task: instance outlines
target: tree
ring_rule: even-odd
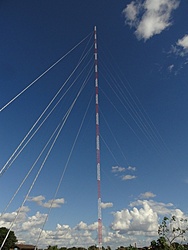
[[[0,247],[1,247],[4,240],[8,232],[9,232],[9,234],[2,248],[2,250],[10,250],[10,248],[14,248],[15,246],[16,241],[17,243],[17,239],[13,231],[9,231],[11,232],[8,231],[10,230],[5,227],[1,227],[0,230]]]
[[[67,247],[60,247],[59,250],[67,250]]]
[[[163,236],[162,236],[157,240],[157,244],[158,248],[168,250],[170,248],[165,237]]]
[[[49,245],[47,249],[48,250],[58,250],[58,246],[56,245],[53,246]]]
[[[93,246],[89,246],[88,249],[89,250],[98,250],[97,246],[95,245],[91,245]]]
[[[117,250],[126,250],[126,247],[122,246],[121,246],[116,249]]]
[[[180,238],[184,239],[185,234],[188,230],[187,219],[182,219],[184,218],[179,219],[175,216],[172,216],[170,219],[166,217],[164,217],[162,222],[159,226],[158,231],[158,233],[160,237],[158,240],[158,244],[159,244],[164,247],[162,248],[167,248],[167,244],[171,249],[174,249],[173,242],[174,244],[175,239],[179,239]]]
[[[73,247],[68,248],[67,250],[77,250],[77,248],[73,246]]]
[[[154,240],[152,240],[151,243],[151,248],[153,249],[157,249],[158,247],[158,245],[156,241]]]
[[[136,246],[132,246],[131,243],[129,247],[126,248],[129,250],[136,250],[138,248]]]
[[[76,249],[81,250],[87,250],[87,249],[83,247],[79,247]]]

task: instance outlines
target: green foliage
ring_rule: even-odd
[[[173,249],[180,250],[185,250],[185,249],[184,245],[180,244],[176,242],[173,242],[172,245]]]
[[[156,246],[158,246],[156,241],[154,240],[152,241],[151,242],[151,247],[154,249],[158,247]]]
[[[169,219],[168,217],[164,217],[162,223],[159,225],[158,230],[159,239],[157,241],[152,241],[151,243],[151,247],[154,249],[174,250],[187,250],[185,245],[180,244],[176,242],[175,243],[175,239],[179,239],[183,240],[186,232],[188,231],[187,220],[188,219],[182,219],[184,218],[179,219],[175,216],[173,216]]]
[[[187,220],[188,219],[182,219],[184,218],[179,219],[175,216],[172,216],[170,219],[166,217],[164,217],[162,222],[158,229],[158,233],[161,239],[162,238],[166,241],[165,244],[170,246],[170,248],[174,248],[172,244],[173,243],[175,239],[180,239],[180,237],[183,241],[185,233],[188,231]]]
[[[95,245],[93,245],[89,247],[88,250],[98,250],[98,247]]]
[[[3,248],[2,246],[2,250],[10,250],[10,248],[14,248],[15,246],[16,241],[17,243],[17,239],[13,231],[10,231],[10,232],[5,242]],[[9,230],[10,229],[4,228],[6,227],[1,227],[0,230],[0,245],[1,247],[4,240],[5,239],[7,234]]]
[[[79,248],[73,247],[69,248],[67,249],[69,250],[77,250]]]
[[[137,248],[131,245],[125,249],[129,250],[136,250]]]
[[[81,250],[86,250],[86,249],[82,247],[79,247],[76,249]]]
[[[56,245],[53,246],[49,245],[47,249],[48,250],[58,250],[58,246]]]
[[[63,247],[59,248],[59,250],[67,250],[67,248],[66,247]]]
[[[116,249],[117,250],[126,250],[126,247],[122,246],[121,246]]]
[[[163,236],[162,236],[157,240],[157,244],[160,249],[163,249],[168,250],[169,248],[169,246],[165,237]]]
[[[135,247],[130,244],[128,247],[121,246],[116,249],[117,250],[137,250],[138,249],[135,245]]]

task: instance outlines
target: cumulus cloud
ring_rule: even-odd
[[[55,231],[46,231],[46,239],[48,239],[48,245],[56,245],[64,246],[65,245],[69,247],[76,246],[82,246],[86,245],[87,246],[92,245],[96,242],[95,241],[93,238],[92,231],[90,230],[89,232],[89,227],[92,225],[87,225],[87,224],[81,221],[76,227],[72,228],[70,226],[66,225],[62,225],[58,224]],[[97,227],[95,227],[95,232],[97,229]]]
[[[125,19],[125,23],[129,25],[132,29],[133,26],[135,29],[135,34],[138,39],[142,39],[146,40],[150,38],[155,35],[160,34],[160,33],[171,25],[172,25],[171,19],[172,17],[172,11],[179,7],[179,0],[145,0],[143,1],[133,1],[129,4],[126,7],[123,11],[123,12]]]
[[[168,71],[171,73],[173,72],[176,76],[188,63],[188,34],[185,34],[182,38],[178,39],[176,43],[172,45],[171,46],[170,50],[169,50],[168,54],[175,55],[177,60],[177,57],[181,58],[181,60],[175,61],[177,63],[172,64],[168,67]]]
[[[47,215],[46,214],[42,214],[39,212],[36,213],[36,214],[30,217],[29,217],[27,221],[23,222],[22,227],[23,230],[27,230],[28,231],[32,229],[33,227],[37,227],[38,226],[43,225],[43,224],[45,220]]]
[[[112,172],[115,173],[124,172],[126,169],[122,167],[118,166],[112,166]]]
[[[55,208],[60,207],[60,205],[65,203],[65,202],[64,198],[55,199],[47,201],[48,202],[43,202],[45,199],[45,197],[41,195],[34,197],[28,197],[28,201],[35,202],[40,206],[48,208]]]
[[[28,197],[27,200],[32,202],[36,202],[38,205],[42,205],[43,201],[44,199],[45,201],[45,197],[41,195],[33,197]]]
[[[89,231],[94,231],[98,229],[98,223],[96,222],[94,223],[89,225],[88,228]]]
[[[132,171],[136,171],[136,167],[128,166],[127,170]]]
[[[2,214],[0,217],[0,226],[6,227],[8,228],[12,227],[13,231],[14,230],[19,242],[26,242],[24,241],[36,243],[36,240],[39,234],[39,231],[41,231],[40,227],[43,225],[46,218],[47,214],[42,214],[39,212],[32,216],[28,216],[28,212],[30,211],[28,207],[24,206],[24,207],[17,209],[17,211],[9,213]],[[17,218],[17,213],[19,210],[19,214]]]
[[[127,171],[136,171],[136,167],[130,166],[127,167],[129,168],[125,168],[120,166],[112,166],[112,172],[115,173],[119,173]]]
[[[146,199],[155,197],[156,195],[151,192],[144,192],[146,193],[141,193],[139,196],[140,199]]]
[[[103,240],[105,244],[109,245],[115,249],[120,245],[128,245],[136,243],[141,246],[150,244],[151,240],[151,236],[153,237],[157,236],[158,222],[165,216],[169,217],[174,214],[178,218],[186,218],[184,213],[179,209],[175,208],[172,203],[164,203],[151,200],[142,200],[141,199],[130,203],[129,209],[127,208],[113,212],[113,220],[112,220],[109,228],[105,228],[103,224]],[[18,222],[13,229],[19,241],[29,243],[35,245],[39,235],[41,235],[38,247],[40,248],[44,248],[48,245],[55,245],[71,247],[74,246],[83,246],[87,247],[96,244],[96,238],[98,226],[97,221],[89,224],[81,220],[78,224],[72,227],[70,225],[58,223],[55,228],[48,230],[43,227],[47,214],[36,212],[35,214],[29,215],[31,212],[28,207],[23,207],[21,210],[21,215]],[[18,210],[14,212],[5,214],[0,216],[0,225],[9,227],[11,222],[13,221]],[[148,197],[153,195],[150,191],[143,194]],[[110,204],[105,202],[106,206]]]
[[[81,230],[96,231],[98,228],[98,223],[96,222],[92,224],[89,224],[89,225],[85,223],[82,221],[78,224],[77,225],[77,226],[73,229],[78,230],[80,231]]]
[[[123,172],[128,171],[136,171],[136,167],[128,166],[128,168],[126,168],[118,166],[113,166],[112,168],[112,172],[116,174],[115,175],[119,177],[120,178],[125,181],[134,179],[137,177],[134,175],[129,175],[131,174],[123,175],[122,174]]]
[[[134,206],[132,210],[125,209],[114,213],[114,220],[111,226],[113,230],[121,231],[123,233],[133,234],[134,232],[138,232],[135,234],[140,235],[144,234],[143,233],[143,232],[153,235],[151,234],[155,235],[157,234],[158,224],[158,216],[156,212],[151,208],[149,204],[145,201],[144,203],[143,201],[143,205],[144,206],[139,209],[135,207]]]
[[[88,228],[87,224],[82,221],[74,228],[77,230],[87,230]]]
[[[23,212],[25,216],[22,216],[19,221],[16,221],[16,224],[13,229],[17,237],[19,242],[25,243],[29,243],[35,245],[37,240],[40,234],[40,239],[38,245],[39,248],[44,248],[48,245],[58,245],[63,246],[65,245],[70,247],[75,246],[84,246],[84,245],[88,246],[96,244],[96,239],[95,239],[99,223],[95,222],[91,224],[87,224],[81,221],[78,225],[74,227],[70,227],[69,225],[62,225],[58,223],[55,229],[49,230],[43,229],[44,223],[48,215],[40,212],[37,212],[31,216],[27,215],[28,210],[26,208]],[[4,226],[9,228],[11,224],[15,219],[16,211],[14,212],[5,214],[0,216],[0,226]]]
[[[60,198],[58,199],[50,200],[47,202],[43,203],[43,207],[44,207],[51,208],[49,207],[55,208],[60,207],[60,205],[65,203],[65,202],[64,198]]]
[[[124,181],[135,179],[137,177],[134,175],[124,175],[123,177],[122,175],[122,180],[126,180]]]
[[[26,213],[30,210],[27,206],[23,206],[21,207],[15,211],[10,213],[6,213],[6,212],[2,214],[0,214],[0,228],[1,226],[6,227],[8,228],[12,226],[12,224],[15,220],[16,218],[16,222],[19,223],[25,220],[26,218]]]
[[[178,40],[175,45],[172,45],[171,48],[170,53],[174,54],[178,56],[184,57],[188,55],[188,36],[187,34],[182,37],[184,38],[178,39]]]
[[[5,213],[0,216],[0,227],[5,227],[9,228],[10,227],[12,222],[13,222],[15,218],[17,213],[15,212],[11,213]]]
[[[107,233],[103,235],[103,241],[106,245],[113,246],[117,246],[117,244],[118,242],[118,246],[124,246],[135,245],[135,241],[137,244],[137,246],[143,246],[143,240],[133,235],[123,234],[119,231],[108,231]],[[147,240],[144,241],[145,246],[149,246],[151,241],[150,242],[150,238],[147,242]],[[114,247],[114,249],[116,248],[118,247]]]
[[[178,40],[177,45],[183,48],[184,51],[188,52],[188,35],[185,35],[183,38]]]
[[[126,23],[130,25],[132,28],[132,26],[136,26],[139,12],[140,12],[141,4],[138,2],[136,2],[132,1],[131,3],[127,5],[127,7],[123,10],[123,14],[124,14],[126,19]]]
[[[130,204],[131,209],[124,209],[113,213],[114,219],[111,225],[112,230],[116,232],[121,235],[138,236],[153,237],[157,236],[158,226],[161,219],[165,216],[170,218],[173,214],[179,219],[188,217],[179,209],[174,208],[173,204],[169,203],[165,204],[166,203],[157,202],[150,200],[138,200]]]
[[[109,202],[110,203],[105,203],[101,202],[101,208],[104,209],[108,208],[113,207],[113,203]]]
[[[68,225],[63,225],[57,224],[57,225],[56,229],[59,230],[69,230],[70,228],[70,226]],[[81,221],[81,223],[82,223],[82,222]]]
[[[172,203],[167,203],[167,204],[160,202],[156,202],[152,200],[138,200],[130,203],[130,207],[134,207],[134,206],[138,207],[140,206],[142,207],[144,203],[146,203],[151,207],[153,211],[157,213],[159,215],[167,215],[175,212],[174,207]]]

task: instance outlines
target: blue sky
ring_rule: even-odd
[[[102,216],[103,226],[103,245],[115,248],[121,245],[130,245],[145,246],[158,237],[157,233],[158,225],[164,216],[175,215],[180,218],[188,216],[186,191],[188,182],[187,160],[188,138],[187,134],[188,120],[186,109],[188,104],[187,91],[188,41],[187,15],[188,7],[187,2],[174,0],[106,1],[67,0],[57,1],[0,1],[0,25],[1,29],[0,50],[0,145],[1,151],[0,158],[1,170],[5,170],[0,178],[0,226],[10,227],[15,219],[16,211],[20,211],[13,228],[19,241],[34,245],[40,234],[38,246],[44,248],[49,245],[68,246],[89,246],[97,243],[97,194],[95,132],[95,97],[93,57],[93,28],[97,25],[98,49],[100,127]],[[31,169],[38,156],[57,127],[74,101],[76,101],[47,159],[45,159],[51,144],[47,145],[44,152],[31,173],[17,192],[18,188]],[[66,82],[65,86],[42,118],[44,119],[54,107],[54,112],[41,124],[42,120],[33,128],[32,133],[38,128],[37,132],[20,153],[10,166],[6,164],[10,157],[14,157],[21,142],[26,142],[30,135],[26,136],[58,91]],[[59,58],[63,59],[42,76]],[[5,209],[13,196],[14,198],[6,210]],[[27,91],[21,92],[31,84]],[[85,87],[80,93],[82,83]],[[49,213],[50,203],[54,201]]]

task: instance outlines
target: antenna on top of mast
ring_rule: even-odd
[[[94,52],[95,70],[95,83],[96,101],[96,105],[95,103],[96,109],[96,154],[97,172],[97,177],[98,195],[98,244],[99,250],[103,249],[102,248],[102,222],[101,203],[101,192],[100,173],[100,142],[99,123],[99,101],[98,92],[99,94],[98,87],[98,59],[97,40],[97,30],[95,25],[94,27]]]

